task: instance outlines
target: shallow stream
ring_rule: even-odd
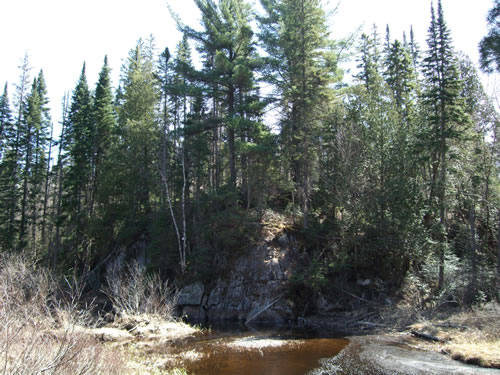
[[[184,367],[192,374],[215,375],[254,375],[258,374],[281,375],[303,375],[314,369],[319,368],[321,359],[334,357],[344,348],[348,345],[349,341],[341,336],[333,333],[319,332],[281,327],[268,327],[264,326],[252,327],[237,325],[212,328],[201,336],[184,341],[177,344],[185,353]]]
[[[412,348],[396,340],[383,336],[352,337],[348,339],[343,335],[325,331],[315,331],[284,327],[268,327],[262,326],[254,327],[225,325],[227,326],[212,328],[201,335],[177,342],[171,348],[183,354],[183,366],[187,369],[189,374],[204,375],[349,375],[357,374],[370,375],[403,374],[489,374],[500,375],[500,370],[484,369],[459,363],[437,353],[429,353]]]

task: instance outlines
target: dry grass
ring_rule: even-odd
[[[10,256],[5,254],[0,257],[0,374],[17,374],[21,375],[42,374],[119,374],[124,373],[120,355],[99,344],[95,338],[77,331],[75,322],[88,319],[88,312],[77,309],[76,296],[67,300],[55,281],[47,271],[38,268],[23,256]]]
[[[40,330],[35,326],[26,326],[18,328],[15,336],[10,336],[16,340],[2,340],[3,348],[1,364],[3,374],[102,374],[124,374],[121,355],[101,345],[98,341],[87,335],[70,330]]]
[[[166,341],[179,339],[194,334],[197,330],[185,324],[174,322],[171,318],[173,303],[171,290],[155,276],[146,276],[142,269],[133,264],[124,277],[115,278],[109,292],[113,297],[118,316],[112,324],[106,327],[95,328],[100,321],[92,312],[95,304],[84,301],[83,294],[85,286],[76,279],[66,280],[61,284],[57,283],[50,273],[21,256],[10,256],[3,254],[0,258],[0,375],[14,374],[23,375],[47,374],[72,375],[101,374],[105,375],[124,374],[162,374],[183,375],[183,370],[175,369],[167,373],[163,364],[152,362],[141,344],[165,348]],[[130,347],[135,348],[137,355],[131,355]]]
[[[449,343],[443,346],[443,350],[451,355],[452,358],[468,363],[475,364],[485,367],[489,367],[500,368],[500,305],[491,303],[480,308],[476,308],[471,311],[458,314],[452,318],[449,325],[464,328],[451,330],[447,333],[450,339]]]
[[[123,315],[116,319],[108,328],[112,328],[127,332],[137,338],[147,338],[149,341],[156,340],[170,341],[179,339],[194,335],[196,333],[200,330],[181,322],[167,321],[160,316],[154,315],[143,314],[141,315],[135,315],[131,316],[127,315]]]
[[[272,240],[285,229],[293,225],[293,218],[277,212],[270,210],[266,210],[263,214],[261,218],[262,230],[262,236],[264,240],[268,241]]]
[[[479,341],[477,342],[464,342],[460,343],[458,342],[447,345],[443,348],[445,352],[450,354],[452,358],[466,363],[478,365],[483,367],[500,368],[500,340],[488,342]]]
[[[411,325],[410,328],[436,337],[442,340],[441,342],[433,343],[412,339],[412,343],[422,348],[448,354],[452,358],[466,363],[473,364],[485,367],[500,368],[500,305],[495,303],[491,303],[481,307],[451,315],[443,319],[437,320],[423,320],[418,323]]]

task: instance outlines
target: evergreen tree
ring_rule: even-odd
[[[12,125],[12,116],[10,108],[9,100],[8,95],[8,86],[6,82],[2,96],[0,98],[0,163],[3,158],[5,145],[8,137],[10,128]]]
[[[99,194],[101,182],[100,177],[109,157],[113,132],[116,125],[116,117],[114,107],[113,97],[110,74],[110,68],[108,63],[107,55],[104,60],[104,64],[101,70],[95,91],[93,103],[93,112],[94,130],[92,158],[93,158],[92,174],[92,194],[90,207],[91,213],[91,217],[94,210],[94,205],[96,198]],[[101,196],[100,203],[105,203]]]
[[[229,156],[229,186],[234,190],[237,185],[238,173],[237,134],[240,130],[240,115],[238,111],[238,100],[244,96],[243,91],[249,92],[256,89],[253,87],[254,81],[251,64],[255,64],[255,42],[250,24],[252,15],[250,7],[245,0],[222,0],[217,4],[210,0],[196,0],[195,2],[202,14],[203,31],[197,31],[187,26],[181,27],[186,35],[197,43],[204,56],[205,71],[197,73],[197,80],[205,83],[206,94],[213,99],[212,110],[214,119],[219,118],[212,124],[206,124],[206,129],[219,127],[224,124],[227,135],[227,148]],[[214,143],[217,150],[219,135],[214,131]],[[215,178],[219,179],[217,170]],[[218,159],[217,151],[214,159]],[[216,166],[216,170],[220,169]]]
[[[41,201],[41,219],[39,227],[40,235],[40,247],[46,251],[48,244],[47,232],[48,218],[49,213],[48,209],[50,190],[50,184],[53,140],[53,125],[50,112],[48,94],[43,71],[41,70],[38,77],[38,90],[40,94],[41,102],[42,121],[41,126],[37,133],[38,164],[38,175],[36,183],[40,185],[37,200]]]
[[[413,30],[413,28],[411,25],[410,32],[410,40],[409,47],[412,60],[414,69],[417,77],[418,75],[418,68],[420,65],[420,48],[417,42],[416,42]]]
[[[23,181],[22,185],[21,214],[19,232],[19,243],[21,248],[25,248],[28,244],[28,229],[29,224],[36,225],[36,217],[31,217],[32,223],[30,220],[30,212],[28,211],[34,201],[30,195],[30,190],[33,186],[31,183],[32,178],[36,175],[35,171],[37,166],[36,158],[38,151],[36,141],[36,134],[37,130],[40,126],[42,120],[40,95],[36,77],[33,82],[31,92],[27,99],[27,105],[25,119],[23,126],[23,132],[20,143],[24,161],[22,171],[22,177]],[[30,245],[35,246],[35,242]]]
[[[58,142],[58,148],[57,163],[55,167],[54,184],[54,192],[52,202],[51,224],[54,226],[55,231],[48,248],[48,267],[55,270],[58,263],[58,256],[61,252],[62,244],[61,232],[64,223],[63,206],[63,189],[65,186],[64,180],[65,166],[69,156],[65,150],[68,148],[67,135],[69,104],[69,93],[65,93],[62,102],[62,109],[61,130]]]
[[[435,220],[439,220],[437,225],[431,224],[434,236],[438,243],[439,271],[439,282],[438,289],[443,288],[444,278],[444,258],[445,254],[447,225],[446,213],[448,207],[446,194],[448,167],[448,154],[450,143],[459,136],[460,125],[467,121],[464,115],[463,101],[460,96],[461,84],[458,73],[458,69],[449,30],[444,19],[442,6],[440,0],[438,4],[437,19],[433,5],[431,9],[431,22],[428,33],[428,50],[423,62],[423,71],[425,78],[425,88],[424,97],[428,110],[428,139],[430,151],[431,175],[429,198],[430,211],[425,219],[428,225]]]
[[[287,160],[292,177],[294,193],[297,192],[302,206],[304,227],[308,226],[310,204],[317,168],[319,136],[321,132],[322,117],[331,99],[331,86],[337,79],[336,57],[329,36],[326,14],[318,0],[295,0],[291,1],[269,0],[260,0],[266,15],[260,18],[261,36],[263,46],[268,54],[268,69],[266,79],[274,85],[280,97],[283,118],[281,130]]]
[[[25,55],[20,68],[21,72],[19,82],[16,86],[16,93],[14,105],[16,111],[14,119],[11,134],[7,134],[7,142],[5,156],[2,161],[2,191],[5,195],[3,200],[7,214],[8,220],[6,223],[5,238],[5,249],[18,249],[19,227],[19,210],[20,186],[22,179],[21,171],[22,161],[22,154],[21,141],[23,136],[29,86],[29,75],[30,69],[28,56]]]
[[[470,242],[475,246],[467,244],[468,252],[459,254],[466,260],[467,272],[470,276],[468,295],[469,301],[474,303],[481,279],[486,278],[486,258],[494,259],[496,255],[496,250],[492,243],[495,236],[496,217],[494,208],[498,205],[498,197],[494,187],[498,184],[497,169],[495,165],[495,145],[490,140],[490,136],[498,123],[499,116],[491,100],[486,94],[474,64],[467,56],[459,56],[459,69],[462,86],[461,94],[465,102],[465,111],[472,121],[471,125],[464,130],[466,142],[462,142],[460,149],[459,168],[461,180],[455,179],[461,183],[457,189],[457,206],[462,209],[461,214],[457,215],[457,222],[464,216],[463,211],[469,210],[469,222],[463,224],[464,228],[468,224]]]
[[[154,53],[146,42],[139,40],[135,48],[130,51],[128,62],[123,69],[122,83],[123,91],[123,101],[118,110],[118,137],[114,158],[121,173],[114,176],[116,182],[120,180],[122,201],[126,223],[135,227],[146,225],[145,221],[152,212],[152,200],[155,189],[159,184],[157,161],[159,153],[160,137],[160,130],[157,124],[156,110],[160,98],[154,66]]]
[[[415,81],[415,74],[412,63],[410,53],[400,41],[396,40],[391,43],[386,56],[384,77],[388,85],[392,92],[396,106],[403,118],[407,118],[415,101],[415,90],[416,86]]]
[[[38,75],[36,81],[36,89],[38,96],[38,108],[31,108],[33,115],[28,112],[28,118],[35,120],[33,132],[33,163],[32,174],[29,182],[30,188],[29,194],[31,223],[31,248],[36,257],[39,253],[40,245],[45,245],[45,232],[47,208],[48,182],[48,176],[50,169],[50,156],[52,140],[51,132],[52,124],[50,113],[48,95],[43,71],[41,70]],[[40,211],[42,215],[39,217]]]
[[[91,242],[88,253],[92,256],[103,256],[102,253],[92,254],[97,249],[108,249],[114,239],[108,235],[114,230],[112,216],[109,212],[108,204],[114,198],[110,193],[109,184],[114,184],[113,175],[114,171],[112,161],[113,143],[117,141],[116,134],[117,121],[110,75],[111,70],[106,56],[98,78],[92,101],[91,110],[92,129],[90,151],[89,199],[88,210],[89,222],[88,235]]]
[[[11,250],[12,242],[12,234],[9,227],[9,213],[11,209],[9,206],[9,195],[10,179],[11,175],[10,170],[12,167],[12,140],[15,139],[15,130],[11,113],[8,95],[8,87],[6,83],[2,96],[0,98],[0,186],[0,250]]]
[[[77,85],[73,91],[65,132],[64,142],[68,155],[67,169],[64,180],[65,185],[64,210],[67,215],[67,225],[69,229],[68,244],[77,255],[89,244],[84,242],[84,236],[88,227],[90,200],[93,152],[95,128],[92,119],[92,98],[88,87],[84,63]]]
[[[481,41],[479,45],[480,59],[481,69],[486,72],[491,72],[495,70],[500,72],[500,0],[494,0],[494,7],[488,12],[487,21],[489,28],[488,34]]]

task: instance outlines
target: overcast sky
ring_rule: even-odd
[[[199,22],[199,14],[193,0],[0,0],[0,37],[2,53],[0,60],[0,84],[2,89],[5,82],[9,82],[9,94],[12,101],[19,74],[18,67],[25,53],[28,53],[33,77],[42,68],[46,77],[54,121],[59,121],[61,101],[65,92],[73,89],[79,76],[83,62],[87,64],[87,78],[92,89],[106,54],[113,71],[113,84],[116,85],[123,60],[139,38],[147,38],[152,33],[160,50],[168,46],[173,52],[180,37],[167,9],[167,1],[188,25],[196,26]],[[422,49],[426,48],[425,41],[430,18],[430,0],[341,0],[336,14],[332,19],[332,38],[341,38],[358,29],[361,24],[368,32],[375,22],[381,34],[385,34],[385,25],[389,24],[392,38],[401,38],[404,30],[408,35],[411,24]],[[456,50],[464,51],[474,62],[478,61],[477,45],[486,32],[486,14],[493,4],[493,0],[442,0],[445,18],[449,26]],[[338,0],[331,0],[332,5]]]

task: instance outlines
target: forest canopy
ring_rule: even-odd
[[[257,242],[265,213],[275,212],[287,218],[285,229],[301,238],[304,262],[296,282],[313,289],[325,288],[329,280],[352,279],[364,274],[383,281],[388,289],[395,290],[410,277],[419,278],[423,287],[442,296],[452,294],[470,302],[498,297],[500,278],[499,113],[482,86],[476,66],[468,57],[456,52],[440,0],[431,7],[426,45],[419,47],[412,30],[398,39],[392,37],[389,24],[383,37],[377,28],[347,40],[334,40],[329,26],[329,20],[320,0],[260,0],[260,13],[245,0],[194,0],[201,13],[201,25],[187,25],[176,19],[183,36],[175,50],[157,48],[153,38],[139,40],[126,57],[118,86],[112,88],[107,57],[94,88],[89,86],[84,63],[72,94],[64,98],[60,134],[56,134],[48,105],[47,84],[42,70],[32,78],[27,57],[22,64],[19,80],[13,91],[6,84],[0,101],[0,252],[25,252],[59,272],[85,274],[98,269],[111,255],[122,249],[169,276],[204,280],[220,270],[222,260],[241,253]],[[340,62],[347,59],[356,64],[357,73],[351,82],[344,80]],[[278,128],[270,129],[269,112],[277,119]],[[192,61],[195,48],[201,61]]]

